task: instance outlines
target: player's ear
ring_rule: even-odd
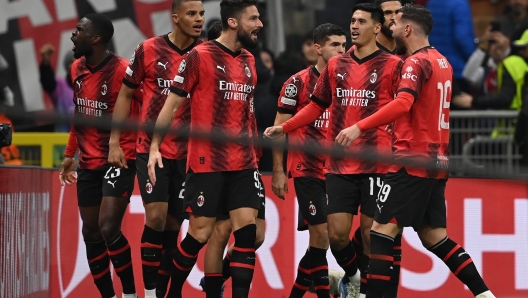
[[[97,44],[103,41],[102,40],[102,39],[100,35],[96,35],[92,37],[92,44]]]
[[[229,18],[228,20],[228,24],[232,29],[236,29],[238,25],[238,20],[234,18]]]
[[[405,35],[406,37],[410,35],[412,33],[413,29],[413,26],[412,28],[411,23],[410,25],[409,23],[405,25],[404,33],[404,37]]]
[[[377,23],[375,26],[374,33],[377,34],[381,31],[382,24],[381,23]]]
[[[173,23],[178,23],[178,15],[175,13],[174,12],[171,16]]]
[[[313,46],[318,55],[322,55],[322,54],[321,50],[322,46],[316,43],[314,43]]]

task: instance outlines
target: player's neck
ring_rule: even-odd
[[[218,37],[217,41],[230,50],[235,53],[241,50],[242,49],[242,45],[238,39],[236,35],[236,31],[232,30],[226,30],[228,31],[223,31],[219,38]]]
[[[377,40],[379,44],[380,44],[384,47],[390,51],[394,51],[394,50],[396,47],[396,43],[394,39],[386,37],[383,33],[380,32],[377,36]]]
[[[91,55],[87,56],[85,56],[87,65],[96,66],[103,62],[110,54],[110,52],[106,49],[102,50],[97,50],[93,51]]]
[[[410,37],[407,41],[407,53],[405,53],[409,56],[416,52],[417,51],[423,48],[430,46],[430,44],[427,38],[417,37]]]
[[[324,57],[320,56],[319,55],[318,60],[315,66],[315,67],[320,74],[326,66],[327,64],[327,62],[322,58]]]
[[[362,59],[372,54],[378,50],[376,43],[375,44],[375,41],[362,46],[356,45],[356,50],[355,48],[354,54],[358,59]]]
[[[171,42],[172,43],[181,50],[185,49],[192,45],[192,44],[195,40],[195,38],[184,34],[176,27],[174,27],[173,31],[168,34],[168,37]]]

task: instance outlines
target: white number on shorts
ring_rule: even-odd
[[[386,184],[384,184],[382,188],[381,186],[379,193],[378,194],[378,200],[383,203],[387,200],[389,194],[391,189],[390,185]]]
[[[184,181],[182,184],[182,188],[179,194],[179,198],[182,199],[184,199],[185,183]]]
[[[255,171],[254,174],[255,184],[254,184],[258,191],[258,196],[260,197],[264,197],[263,192],[262,194],[263,186],[260,181],[260,173],[257,171]]]
[[[104,177],[106,179],[112,179],[120,176],[120,168],[112,167],[110,167],[108,171],[106,173]]]
[[[374,195],[374,177],[369,177],[370,183],[370,194],[371,196]],[[381,188],[383,185],[383,181],[381,181],[380,177],[377,177],[377,179],[376,184],[378,188]]]

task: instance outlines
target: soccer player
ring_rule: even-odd
[[[396,41],[398,54],[409,54],[403,66],[396,99],[372,115],[358,122],[348,131],[339,135],[338,140],[346,145],[352,143],[363,134],[370,134],[372,129],[395,121],[394,128],[395,140],[393,146],[395,160],[408,158],[428,164],[430,168],[421,168],[396,165],[391,166],[377,200],[377,210],[371,232],[371,253],[367,297],[372,298],[383,297],[387,282],[390,278],[394,251],[394,237],[405,227],[413,226],[424,246],[445,262],[450,269],[471,291],[478,298],[495,297],[489,290],[478,272],[469,255],[462,247],[447,236],[446,224],[445,190],[447,179],[449,128],[449,109],[452,91],[453,69],[445,57],[429,45],[428,36],[434,26],[430,12],[421,5],[405,5],[393,20],[391,28]]]
[[[63,185],[77,182],[77,193],[80,215],[83,223],[82,232],[85,243],[88,262],[94,282],[103,298],[115,297],[109,265],[109,258],[121,281],[125,298],[136,298],[130,246],[126,238],[121,231],[121,223],[134,187],[135,166],[134,155],[135,132],[124,132],[120,144],[127,159],[127,168],[116,168],[108,164],[109,140],[110,130],[74,124],[71,129],[65,156],[60,169],[60,180]],[[100,119],[110,119],[128,61],[108,51],[108,44],[115,30],[110,20],[102,14],[89,14],[80,20],[72,34],[73,50],[76,59],[71,68],[71,76],[74,89],[74,119],[82,119],[96,121]],[[139,103],[133,102],[124,113],[137,118]],[[79,163],[76,177],[74,170],[74,154],[79,148]]]
[[[196,261],[197,255],[212,234],[217,215],[228,211],[233,226],[235,242],[230,265],[230,270],[233,281],[233,297],[247,297],[252,279],[255,263],[256,217],[261,204],[256,155],[251,140],[253,136],[251,105],[257,80],[254,57],[245,49],[257,46],[257,33],[263,26],[254,0],[223,0],[220,5],[223,30],[221,36],[216,40],[202,44],[190,51],[180,65],[166,102],[161,111],[156,123],[156,129],[166,129],[174,117],[178,117],[179,110],[190,93],[191,117],[191,131],[200,131],[210,133],[222,133],[247,139],[246,144],[232,143],[220,144],[205,140],[190,139],[189,144],[185,198],[187,208],[190,212],[188,233],[177,248],[174,259],[175,269],[172,275],[170,297],[181,295],[182,285]],[[153,136],[148,164],[149,175],[153,184],[157,183],[157,176],[154,170],[155,165],[164,165],[158,149],[164,134],[158,133]]]
[[[232,225],[229,219],[229,212],[217,215],[215,226],[212,234],[208,241],[205,254],[204,263],[204,271],[205,275],[200,282],[200,285],[209,297],[223,297],[224,282],[231,277],[230,267],[231,257],[234,247],[234,243],[229,246],[227,253],[222,262],[222,257],[232,231]],[[265,233],[265,193],[263,184],[260,173],[258,176],[261,192],[258,193],[261,200],[261,206],[258,212],[256,222],[256,232],[255,251],[263,244]],[[222,34],[222,22],[218,21],[213,23],[207,32],[209,40],[217,39]],[[250,103],[250,115],[252,119],[252,130],[254,139],[258,139],[258,133],[256,120],[254,110],[254,99]],[[262,155],[262,150],[259,148],[254,148],[256,151],[257,161]]]
[[[289,120],[279,126],[266,129],[266,136],[273,138],[313,122],[330,106],[330,123],[327,134],[327,141],[335,142],[346,150],[358,148],[360,152],[376,152],[380,154],[391,154],[391,135],[381,126],[352,144],[345,144],[336,137],[349,130],[354,123],[370,115],[388,103],[394,98],[401,66],[403,62],[398,57],[378,49],[376,42],[376,36],[379,32],[384,21],[383,13],[379,7],[372,4],[358,4],[353,9],[350,28],[354,47],[353,52],[331,58],[322,74],[312,95],[311,103]],[[361,205],[361,213],[372,218],[376,210],[375,199],[382,182],[382,175],[387,172],[389,166],[349,159],[329,158],[326,163],[328,171],[326,178],[326,189],[328,197],[327,216],[328,231],[331,250],[338,263],[346,273],[340,285],[342,297],[356,297],[360,280],[355,250],[349,238],[353,216],[357,214],[359,205]],[[371,222],[361,220],[362,229],[370,229]],[[362,264],[368,264],[367,260],[362,260]]]
[[[298,266],[297,276],[289,297],[302,297],[308,289],[312,281],[318,297],[329,297],[328,265],[326,255],[329,244],[328,243],[325,178],[323,169],[325,157],[305,154],[301,152],[289,151],[288,156],[287,178],[293,178],[300,212],[298,230],[304,230],[307,222],[310,236],[309,247]],[[317,64],[307,68],[289,78],[284,84],[278,100],[278,110],[274,125],[280,125],[291,118],[304,107],[310,103],[309,96],[313,91],[318,78],[330,58],[345,52],[346,40],[346,32],[340,27],[333,24],[324,24],[317,27],[313,33],[314,48],[318,56]],[[291,132],[289,138],[290,143],[304,144],[309,143],[323,145],[325,141],[329,118],[328,109],[320,118],[306,126]],[[283,149],[273,149],[273,165],[272,188],[277,196],[284,199],[284,192],[288,190],[287,180],[283,167]]]
[[[141,253],[144,285],[147,298],[154,297],[164,297],[173,266],[172,261],[181,224],[186,217],[183,202],[187,148],[187,139],[174,135],[168,136],[160,147],[164,167],[155,167],[157,179],[156,185],[149,180],[147,169],[148,154],[152,135],[140,130],[136,144],[138,182],[145,209],[146,220],[141,240]],[[140,84],[144,92],[144,98],[141,111],[141,123],[154,123],[167,97],[172,80],[177,72],[179,64],[185,54],[201,42],[198,38],[204,23],[204,10],[201,0],[174,0],[172,6],[173,32],[146,40],[137,47],[127,69],[116,105],[116,111],[113,118],[113,122],[123,122],[127,115],[123,111],[127,110],[132,96]],[[111,135],[109,160],[115,167],[126,167],[125,158],[122,151],[119,147],[120,129],[114,128]],[[181,116],[173,121],[171,127],[175,129],[188,129],[190,118],[190,106],[186,102],[181,109]]]

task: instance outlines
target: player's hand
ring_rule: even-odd
[[[159,150],[151,150],[149,157],[148,163],[147,165],[149,178],[152,185],[155,185],[156,181],[156,177],[155,170],[156,165],[160,167],[158,168],[163,168],[162,158],[160,153]]]
[[[283,200],[285,199],[285,193],[288,193],[288,185],[286,177],[283,171],[273,171],[272,180],[272,190],[276,196]]]
[[[472,103],[473,97],[470,95],[466,93],[462,92],[462,93],[458,95],[453,97],[452,100],[453,104],[459,107],[464,108],[470,108],[472,107]]]
[[[66,184],[71,185],[77,182],[77,174],[74,169],[74,162],[75,164],[74,158],[70,157],[64,157],[59,170],[59,179],[62,186]]]
[[[108,158],[108,162],[113,166],[117,168],[128,168],[126,159],[123,151],[120,146],[110,146],[109,151]]]
[[[385,131],[389,133],[389,134],[393,134],[394,132],[394,123],[392,123],[390,124],[385,127]]]
[[[264,136],[270,139],[276,139],[284,135],[284,130],[282,126],[273,126],[267,128],[264,133]]]
[[[50,44],[46,44],[40,49],[40,53],[42,57],[44,64],[49,64],[52,56],[55,51],[55,48]]]
[[[346,148],[350,147],[350,145],[361,135],[361,131],[356,124],[352,126],[342,130],[337,136],[335,140],[336,143]]]

